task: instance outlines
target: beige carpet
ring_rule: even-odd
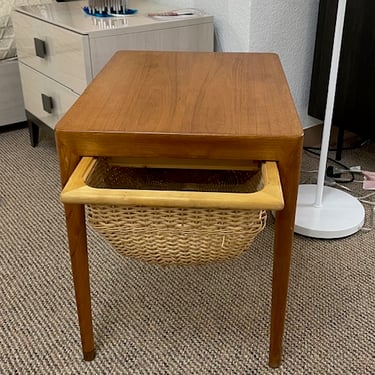
[[[204,266],[162,268],[143,264],[121,257],[109,248],[93,233],[89,232],[93,308],[97,358],[88,364],[82,360],[62,208],[59,202],[59,175],[55,149],[52,139],[44,133],[38,148],[30,148],[27,129],[21,129],[0,134],[0,374],[269,374],[354,374],[369,375],[375,372],[375,231],[360,232],[348,238],[337,240],[317,240],[296,236],[293,257],[282,366],[274,371],[267,366],[272,260],[273,223],[271,217],[267,227],[247,253],[229,262]],[[343,162],[348,165],[360,165],[369,170],[375,170],[375,146],[373,142],[359,149],[343,152]],[[303,169],[308,170],[316,169],[317,158],[306,156]],[[315,174],[303,173],[303,180],[316,178]],[[362,194],[359,184],[354,183],[356,190]]]

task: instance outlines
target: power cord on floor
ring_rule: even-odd
[[[333,186],[329,184],[336,183],[349,183],[355,181],[354,172],[360,172],[360,167],[348,167],[342,163],[331,157],[327,157],[326,159],[340,168],[335,168],[332,166],[328,166],[326,172],[326,182],[328,186]],[[303,150],[318,157],[320,157],[321,148],[319,147],[305,146]],[[352,150],[357,149],[363,147],[371,141],[367,139],[353,146],[349,147],[345,147],[341,148],[342,151],[347,150]],[[335,148],[329,148],[328,152],[334,152],[338,150]],[[347,175],[347,177],[344,176]]]
[[[370,210],[369,226],[365,227],[362,227],[362,230],[368,232],[372,230],[375,226],[375,201],[373,201],[367,200],[370,198],[374,196],[375,196],[375,191],[373,192],[368,194],[364,196],[358,197],[358,200],[363,204],[369,205],[372,206]]]
[[[351,170],[350,168],[343,164],[332,158],[329,157],[326,159],[335,164],[341,168],[335,168],[332,166],[328,166],[326,172],[326,178],[327,184],[335,182],[345,183],[349,183],[353,181],[354,181],[354,175]],[[306,152],[318,157],[320,157],[320,153],[314,151],[318,149],[317,148],[307,147],[303,147]],[[350,174],[350,177],[346,178],[341,177],[342,174]]]

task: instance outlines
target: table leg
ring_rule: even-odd
[[[283,188],[285,206],[283,210],[276,213],[275,233],[273,263],[272,299],[271,316],[270,337],[269,366],[275,368],[280,366],[282,354],[282,346],[287,299],[290,267],[293,241],[296,205],[298,191],[300,166],[301,160],[299,156],[301,148],[299,146],[294,155],[294,160],[286,165],[280,161],[279,166],[280,177]]]
[[[281,362],[282,350],[282,345],[286,307],[288,287],[291,252],[291,247],[292,247],[290,229],[284,227],[286,225],[279,225],[275,235],[275,242],[273,262],[272,301],[271,317],[270,338],[269,363],[270,367],[279,367]],[[277,214],[277,221],[282,222],[283,220],[280,214]],[[282,235],[277,235],[277,232],[282,233]],[[279,242],[281,237],[282,244]]]
[[[93,360],[95,356],[94,342],[92,320],[89,275],[86,229],[85,222],[84,205],[76,205],[66,204],[65,207],[66,220],[73,278],[78,316],[80,329],[81,340],[84,360],[89,361]]]

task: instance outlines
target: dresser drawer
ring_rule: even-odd
[[[24,99],[25,109],[53,129],[58,121],[73,104],[77,100],[79,96],[64,86],[52,80],[36,71],[21,63],[19,66],[20,70],[21,79]]]
[[[14,26],[16,30],[16,38],[18,57],[20,61],[29,66],[68,87],[80,95],[92,78],[88,44],[88,36],[73,32],[32,17],[23,14],[19,12],[13,12],[13,18]]]

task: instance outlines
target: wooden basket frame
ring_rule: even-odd
[[[281,210],[284,206],[283,194],[276,162],[267,161],[261,163],[261,170],[263,181],[263,189],[250,193],[227,193],[219,192],[175,191],[120,189],[97,188],[88,186],[86,182],[88,177],[98,162],[96,158],[90,157],[83,157],[68,181],[61,193],[61,202],[70,204],[131,205],[166,207],[184,207],[207,208],[243,209]],[[256,162],[246,162],[220,161],[208,164],[182,160],[163,161],[156,164],[149,160],[128,159],[113,159],[113,163],[119,165],[152,167],[161,166],[169,168],[175,167],[182,168],[221,169],[256,169]]]

